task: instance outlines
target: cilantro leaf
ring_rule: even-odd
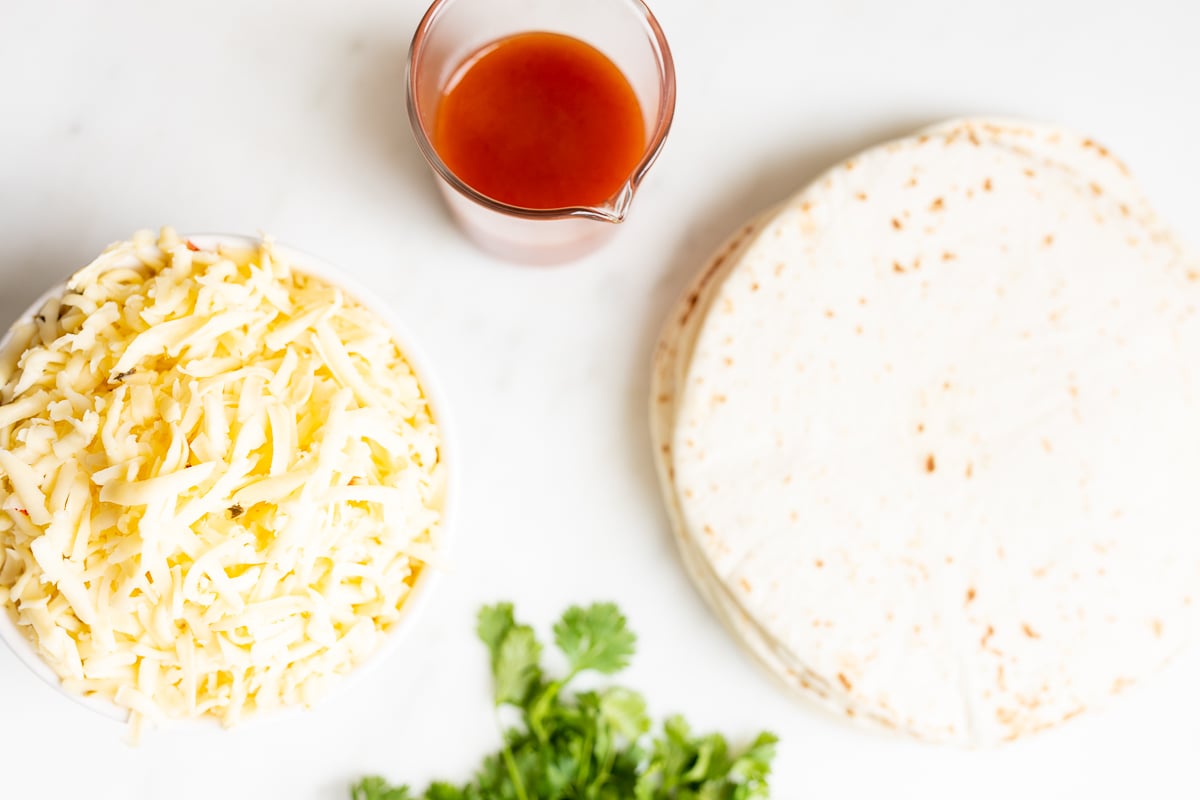
[[[498,706],[503,704],[524,705],[541,679],[540,660],[542,647],[531,627],[523,625],[514,625],[505,635],[496,652],[493,670],[495,683],[495,701]]]
[[[515,625],[512,603],[500,603],[494,605],[481,608],[478,615],[477,628],[477,634],[488,648],[490,654],[493,672],[498,660],[500,647],[508,633]]]
[[[646,712],[646,704],[641,695],[630,690],[618,687],[609,689],[602,694],[600,701],[600,714],[603,721],[629,741],[635,741],[643,734],[649,730],[650,720]]]
[[[376,776],[370,776],[363,779],[351,788],[351,800],[414,800],[407,786],[395,787],[390,787],[383,778]]]
[[[769,797],[768,780],[776,751],[777,737],[772,734],[765,732],[759,735],[751,746],[733,762],[729,770],[729,780],[739,786],[735,796],[736,800],[757,800]]]
[[[556,644],[567,658],[573,674],[589,669],[605,674],[612,674],[626,668],[634,651],[636,636],[626,628],[626,619],[613,603],[597,603],[585,609],[575,605],[568,609],[554,629]]]
[[[424,800],[468,800],[473,796],[463,790],[457,788],[450,784],[438,782],[430,785],[424,796]]]

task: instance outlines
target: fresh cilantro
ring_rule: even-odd
[[[558,647],[566,656],[571,667],[573,675],[585,670],[594,670],[603,674],[613,674],[627,667],[635,648],[636,636],[626,628],[626,620],[613,603],[598,603],[586,609],[576,606],[567,610],[558,624],[554,626],[555,641]]]
[[[547,681],[540,665],[542,646],[532,628],[516,622],[511,603],[482,608],[476,632],[489,650],[496,705],[512,705],[520,711],[522,724],[504,731],[501,751],[485,759],[472,780],[460,787],[434,782],[421,795],[378,777],[365,778],[351,788],[351,800],[762,800],[768,797],[768,781],[777,738],[762,732],[747,749],[735,753],[720,734],[695,735],[682,717],[669,717],[658,735],[651,737],[645,701],[638,693],[619,687],[570,694],[564,690],[581,671],[613,674],[628,666],[636,640],[615,604],[569,608],[554,627],[555,643],[567,660],[570,672],[561,679]]]

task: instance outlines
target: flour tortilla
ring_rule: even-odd
[[[694,575],[727,622],[772,671],[843,711],[927,738],[985,744],[1037,730],[1080,712],[1152,671],[1187,639],[1195,623],[1191,596],[1200,581],[1200,538],[1187,520],[1186,497],[1200,466],[1196,420],[1197,284],[1178,244],[1160,225],[1120,163],[1078,137],[1055,128],[961,121],[867,153],[828,174],[786,206],[714,271],[696,298],[688,297],[663,338],[656,365],[655,424],[664,481]]]
[[[684,534],[678,496],[674,493],[670,438],[674,418],[677,384],[685,378],[680,369],[689,364],[692,347],[715,292],[777,210],[770,210],[741,228],[725,242],[689,287],[660,338],[654,366],[655,400],[652,404],[651,423],[652,437],[656,444],[656,462],[676,540],[682,560],[698,591],[748,654],[789,688],[834,714],[855,716],[855,712],[831,696],[823,680],[801,665],[789,663],[787,654],[778,652],[775,644],[737,604],[736,598],[726,591],[689,537]]]

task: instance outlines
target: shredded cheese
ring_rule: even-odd
[[[335,286],[291,268],[266,239],[257,250],[198,250],[166,228],[157,240],[148,231],[110,247],[32,319],[19,323],[0,356],[0,598],[69,690],[105,698],[129,711],[134,731],[155,720],[211,715],[230,726],[254,711],[314,702],[333,681],[372,653],[397,619],[415,582],[437,547],[445,489],[439,431],[422,388],[385,324]]]

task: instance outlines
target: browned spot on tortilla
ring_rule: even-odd
[[[905,270],[902,265],[898,262],[893,262],[893,272],[901,274],[905,272]]]
[[[852,690],[852,685],[851,683],[844,673],[837,673],[837,677],[839,681],[847,692]]]
[[[863,326],[861,325],[856,325],[855,332],[856,330],[856,334],[861,335],[863,332]]]
[[[1052,443],[1046,438],[1041,438],[1041,446],[1043,450],[1047,453],[1053,452]]]
[[[849,159],[851,160],[846,161],[844,166],[847,171],[851,171],[856,167],[856,163],[853,159]]]
[[[942,261],[949,261],[954,260],[958,257],[954,253],[949,251],[945,251],[942,255]]]
[[[805,213],[810,212],[813,206],[811,201],[804,201],[801,206],[801,211]]]
[[[973,587],[969,587],[966,593],[966,599],[965,604],[969,604],[975,599],[976,595],[976,589]]]
[[[947,391],[951,389],[951,383],[947,381],[943,383],[943,387],[942,387],[944,391]]]
[[[994,627],[990,624],[986,627],[986,631],[981,640],[981,649],[987,649],[990,638],[994,635]]]
[[[760,288],[760,284],[757,282],[753,282],[750,287],[751,292],[757,292]]]
[[[914,624],[913,627],[913,631],[915,635],[920,635],[921,631],[921,626],[918,624]]]
[[[906,187],[910,188],[918,185],[918,180],[916,176],[912,176],[907,183]]]
[[[1120,206],[1120,210],[1123,216],[1129,217],[1131,213],[1129,208],[1126,204],[1122,203]]]
[[[776,265],[774,269],[774,273],[776,276],[780,276],[784,269],[785,263],[781,262]]]
[[[798,512],[794,511],[789,512],[789,520],[794,523],[798,521]]]
[[[706,524],[703,528],[704,533],[709,536],[714,536],[715,533],[711,526]]]
[[[865,192],[861,192],[856,193],[856,198],[860,201],[868,201],[868,196]]]
[[[833,310],[829,309],[826,309],[823,315],[827,318],[834,318],[835,314]]]
[[[685,307],[680,318],[681,324],[687,323],[699,300],[699,292],[695,291],[688,294],[684,302]]]
[[[1163,632],[1163,623],[1158,619],[1154,619],[1152,622],[1152,628],[1156,637],[1161,639]]]
[[[981,143],[978,137],[973,128],[967,128],[968,134],[968,138],[972,145],[978,147]]]
[[[1027,177],[1032,178],[1036,176],[1036,172],[1030,168],[1026,168],[1023,172]]]
[[[661,452],[665,454],[670,453],[671,448],[669,443],[663,443],[660,447]]]
[[[1043,240],[1044,245],[1048,247],[1053,245],[1055,238],[1053,234],[1047,234]]]
[[[933,473],[936,468],[935,458],[932,453],[927,456],[925,463],[925,469],[927,473]]]
[[[739,583],[743,590],[748,593],[752,591],[752,584],[744,577],[740,579]]]
[[[968,462],[965,468],[965,477],[969,479],[973,476],[973,464],[970,462]]]
[[[1099,196],[1103,194],[1103,190],[1101,186],[1094,182],[1090,182],[1089,186],[1094,195]]]
[[[858,303],[859,301],[859,305],[866,305],[868,300],[864,297],[860,297]]]
[[[783,479],[784,486],[785,485],[787,485],[791,483],[792,479],[792,475],[790,473],[786,475],[785,475]]]
[[[993,188],[993,184],[991,178],[986,178],[983,185],[983,190],[986,192],[991,192]]]
[[[930,207],[930,211],[935,212],[942,211],[944,208],[944,202],[943,198],[939,197],[932,202]]]
[[[657,397],[657,403],[664,404],[670,402],[670,395],[666,394],[659,394]]]
[[[1037,639],[1041,638],[1039,634],[1027,623],[1023,623],[1022,626],[1023,633],[1029,638],[1033,639]]]
[[[814,559],[814,566],[818,569],[822,569],[824,566],[824,561],[821,559]]]
[[[1128,688],[1134,684],[1134,681],[1128,678],[1120,677],[1115,680],[1110,691],[1114,694],[1117,694]]]
[[[1200,271],[1191,270],[1187,274],[1187,279],[1190,281],[1196,281],[1200,280]]]
[[[694,493],[692,489],[684,489],[684,496],[690,499],[695,497]]]
[[[727,401],[727,397],[723,394],[713,394],[712,401],[716,404],[723,404]]]
[[[1077,386],[1072,385],[1067,388],[1069,393],[1073,398],[1077,398],[1079,394],[1079,391]]]
[[[893,218],[891,222],[892,222],[892,227],[897,230],[901,230],[903,228],[903,224],[899,218]]]
[[[732,366],[734,362],[734,360],[730,357],[726,356],[723,360],[725,365],[728,366]]]
[[[1001,691],[1007,691],[1004,664],[997,664],[997,674],[996,678],[997,682],[997,688]]]
[[[926,134],[922,134],[918,139],[918,144],[924,144],[928,142],[930,138],[930,136]]]
[[[847,707],[845,711],[846,716],[850,717],[854,717],[856,712],[853,708],[852,708]]]
[[[925,429],[925,427],[923,423],[918,423],[916,427],[917,434],[918,433],[923,433]]]

